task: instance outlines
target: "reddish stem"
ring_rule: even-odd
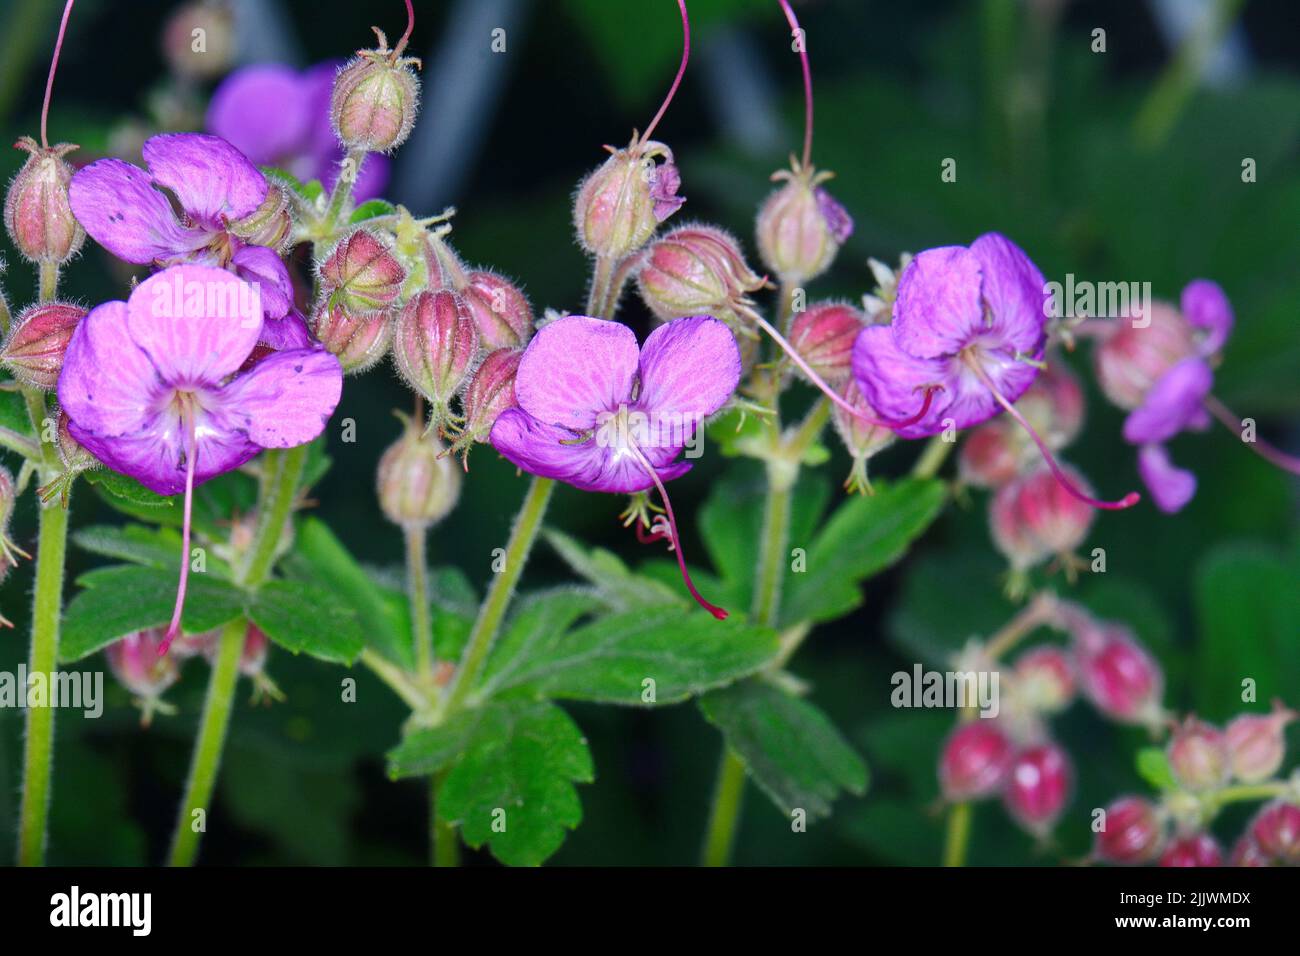
[[[40,126],[42,147],[48,148],[47,125],[48,115],[52,94],[52,89],[67,25],[75,0],[67,0],[63,13],[58,33],[46,84]]]
[[[1300,475],[1300,459],[1289,455],[1257,439],[1251,442],[1244,442],[1259,456],[1279,468],[1293,474]],[[1221,402],[1212,395],[1206,398],[1204,405],[1226,428],[1240,435],[1242,420],[1234,414]]]
[[[689,19],[685,0],[677,0],[682,21],[683,37],[683,53],[678,71],[668,93],[658,111],[647,126],[641,138],[642,142],[650,140],[651,136],[676,93],[684,75],[690,55],[690,32]]]
[[[807,51],[806,35],[802,31],[796,16],[788,0],[778,0],[792,31],[792,36],[798,43],[798,50],[801,62],[805,97],[805,127],[802,160],[802,167],[806,169],[810,166],[814,123],[813,96],[810,63]]]
[[[393,53],[394,58],[398,57],[405,50],[414,27],[414,13],[412,0],[405,0],[405,4],[407,12],[408,20],[406,28],[394,48]]]

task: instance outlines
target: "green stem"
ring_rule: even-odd
[[[220,636],[194,753],[188,784],[181,804],[169,860],[170,866],[190,866],[194,862],[204,827],[196,829],[195,811],[201,811],[204,823],[214,788],[230,717],[247,627],[246,621],[241,617],[225,625]]]
[[[1270,781],[1258,784],[1240,785],[1227,787],[1211,795],[1210,801],[1215,811],[1227,804],[1238,802],[1249,802],[1259,800],[1267,800],[1282,796],[1291,791],[1291,785],[1285,781]]]
[[[42,261],[39,265],[39,301],[45,303],[53,301],[56,297],[60,271],[60,267],[58,263]]]
[[[965,862],[971,829],[972,809],[971,804],[967,802],[951,804],[948,810],[943,861],[944,867],[963,867]]]
[[[460,866],[460,847],[457,829],[452,825],[438,820],[436,813],[436,804],[437,794],[446,775],[445,771],[432,776],[430,782],[430,830],[432,866],[444,868]]]
[[[57,660],[68,521],[68,512],[57,503],[40,509],[35,591],[32,628],[29,673],[52,677]],[[45,857],[54,729],[54,709],[50,706],[28,708],[24,758],[24,771],[18,842],[18,864],[25,866],[43,865]]]
[[[351,199],[355,183],[363,163],[367,156],[367,150],[354,148],[347,153],[340,173],[334,187],[326,214],[326,219],[332,235],[336,232],[339,217]]]
[[[912,471],[912,477],[923,479],[929,479],[935,477],[957,442],[944,440],[944,435],[934,435],[927,444]]]
[[[363,648],[359,660],[365,665],[417,714],[427,711],[430,706],[430,701],[424,692],[413,681],[407,672],[369,648]]]
[[[735,839],[743,798],[746,774],[744,762],[729,750],[724,751],[718,774],[717,782],[702,859],[703,865],[709,867],[723,867],[729,864]]]
[[[434,670],[434,657],[432,629],[428,593],[426,546],[427,529],[423,526],[406,526],[404,532],[406,546],[408,594],[418,674],[432,676]]]
[[[305,444],[286,449],[267,450],[263,458],[263,477],[258,508],[258,525],[250,554],[241,581],[245,586],[255,587],[261,584],[269,573],[274,562],[277,550],[296,500],[298,485],[305,467],[309,446]]]
[[[471,692],[493,644],[514,590],[538,533],[555,484],[553,479],[534,476],[515,520],[503,558],[504,566],[494,579],[472,629],[454,679],[445,699],[443,715],[451,714],[463,704]]]
[[[773,626],[777,620],[781,590],[786,564],[785,556],[788,539],[792,494],[791,486],[785,482],[770,481],[764,509],[759,558],[751,616],[756,623]]]
[[[611,287],[615,263],[608,256],[597,256],[594,263],[586,308],[586,314],[593,317],[604,318],[610,318],[606,314]]]

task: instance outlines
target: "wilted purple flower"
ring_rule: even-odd
[[[293,349],[270,353],[246,371],[241,370],[257,343],[262,316],[244,306],[257,299],[246,283],[227,271],[204,266],[172,266],[139,284],[126,302],[112,301],[98,306],[80,323],[67,349],[58,385],[59,402],[69,417],[69,432],[110,469],[129,475],[161,495],[185,493],[184,547],[176,609],[167,637],[177,634],[189,566],[189,520],[193,487],[243,464],[265,448],[285,448],[304,444],[319,435],[340,398],[342,374],[337,358],[323,349]]]
[[[260,64],[244,67],[230,74],[215,91],[207,114],[206,129],[232,143],[255,163],[282,168],[304,182],[319,179],[327,190],[334,187],[344,152],[330,124],[330,93],[341,63],[329,60],[301,72],[280,64]],[[376,154],[368,156],[358,173],[352,194],[359,202],[381,195],[390,176],[388,158]]]
[[[724,323],[709,316],[685,317],[655,328],[639,351],[632,330],[618,323],[572,314],[543,327],[529,344],[520,362],[514,386],[518,407],[502,412],[491,429],[490,441],[502,455],[525,471],[565,482],[582,490],[629,494],[657,488],[667,510],[668,536],[689,589],[702,606],[721,618],[727,614],[700,598],[687,576],[675,520],[664,482],[685,474],[692,465],[676,458],[694,438],[699,427],[730,398],[741,377],[741,357],[733,335]]]
[[[901,419],[912,413],[921,390],[939,389],[924,413],[895,428],[902,437],[918,438],[978,425],[1004,410],[1030,434],[1056,479],[1072,494],[1098,508],[1126,508],[1139,500],[1133,493],[1117,502],[1100,502],[1079,489],[1058,466],[1048,446],[1012,403],[1028,389],[1039,373],[1044,353],[1047,291],[1042,273],[1019,247],[998,233],[981,235],[970,247],[952,246],[926,250],[914,257],[899,278],[891,325],[864,327],[854,346],[853,374],[872,405],[884,417]]]
[[[248,244],[232,231],[232,224],[260,210],[269,188],[266,178],[241,152],[222,138],[203,134],[182,133],[153,136],[142,147],[148,171],[117,159],[102,159],[74,174],[70,188],[71,208],[88,233],[111,253],[128,262],[159,267],[187,263],[221,267],[258,286],[266,321],[260,340],[274,348],[301,348],[311,344],[304,320],[293,307],[293,289],[287,269],[274,249]],[[180,215],[174,210],[168,194],[176,199]]]

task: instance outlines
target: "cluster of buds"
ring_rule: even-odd
[[[405,141],[413,128],[418,107],[420,88],[414,69],[420,66],[419,59],[402,56],[405,39],[390,51],[384,32],[375,27],[378,48],[358,51],[357,55],[340,70],[333,87],[330,102],[330,117],[335,132],[346,149],[373,152],[391,152]]]
[[[14,245],[30,262],[60,264],[75,256],[85,239],[85,231],[72,213],[68,196],[73,169],[64,157],[78,147],[70,144],[43,146],[25,135],[14,146],[28,153],[28,158],[10,185],[4,205],[4,223]]]
[[[357,229],[340,239],[321,264],[319,274],[322,294],[312,319],[313,331],[322,344],[338,358],[346,373],[359,373],[373,367],[386,355],[393,335],[393,311],[407,274],[388,243],[377,234],[365,229]]]

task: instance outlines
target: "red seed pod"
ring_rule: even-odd
[[[87,313],[86,309],[70,304],[54,302],[31,306],[18,316],[0,349],[0,360],[23,384],[47,390],[55,388],[63,364],[63,358],[76,327]]]
[[[514,388],[515,380],[523,352],[519,349],[499,349],[490,353],[474,372],[462,396],[462,405],[466,420],[461,434],[456,443],[457,451],[464,451],[471,442],[486,442],[495,421],[503,411],[517,405]]]
[[[373,367],[386,355],[393,337],[393,319],[387,310],[352,312],[340,304],[332,304],[328,301],[317,308],[312,321],[312,331],[328,351],[337,356],[344,371],[350,374],[363,372]]]
[[[293,222],[287,194],[283,188],[273,182],[268,187],[266,198],[258,209],[246,217],[231,224],[230,231],[250,244],[271,248],[279,252],[285,252],[292,234]]]
[[[1068,556],[1084,541],[1094,519],[1094,510],[1065,489],[1045,467],[1017,477],[1001,487],[989,505],[990,526],[994,543],[1007,558],[1014,570],[1024,571],[1054,556]],[[1091,494],[1090,484],[1073,467],[1062,465],[1064,471],[1076,485]]]
[[[1280,799],[1271,802],[1260,809],[1249,827],[1249,834],[1263,853],[1275,861],[1289,865],[1300,864],[1300,805]]]
[[[400,373],[412,387],[429,401],[432,407],[431,427],[443,427],[449,419],[449,404],[466,380],[478,347],[478,333],[465,299],[457,293],[443,290],[436,292],[420,292],[408,301],[397,319],[393,345],[394,360]]]
[[[460,471],[436,436],[425,433],[421,425],[400,415],[406,424],[402,434],[384,453],[379,461],[376,482],[380,506],[388,520],[404,528],[419,529],[429,528],[447,516],[458,501],[462,479]]]
[[[1196,354],[1195,340],[1190,326],[1174,306],[1163,302],[1153,302],[1147,312],[1139,316],[1137,325],[1131,318],[1116,319],[1094,352],[1094,362],[1098,383],[1106,396],[1121,409],[1133,409],[1139,406],[1152,386],[1177,362]]]
[[[871,494],[872,490],[867,472],[867,461],[878,452],[895,441],[897,435],[888,428],[866,422],[857,416],[849,414],[837,404],[832,408],[833,420],[837,432],[853,459],[853,465],[844,486],[849,493]],[[873,418],[879,417],[864,395],[854,379],[850,378],[843,387],[841,395],[850,406]]]
[[[1077,682],[1073,657],[1062,648],[1049,645],[1040,645],[1021,654],[1015,662],[1015,679],[1017,692],[1036,712],[1055,713],[1066,708],[1074,700]]]
[[[340,70],[331,92],[330,115],[334,130],[345,148],[379,152],[391,151],[405,141],[413,128],[419,104],[420,84],[412,67],[419,67],[419,59],[400,57],[400,50],[390,51],[383,33],[376,29],[380,49],[361,51]]]
[[[620,260],[644,245],[658,226],[682,205],[684,198],[676,195],[681,181],[670,148],[659,141],[639,142],[634,138],[627,148],[611,151],[610,157],[583,180],[577,191],[574,208],[574,221],[579,243],[589,254],[612,261]]]
[[[960,724],[950,735],[942,748],[938,769],[939,783],[945,799],[955,802],[988,797],[1001,787],[1009,769],[1012,753],[1012,744],[993,721],[983,719]]]
[[[852,232],[853,224],[847,212],[820,184],[828,175],[797,167],[791,171],[779,171],[772,179],[786,181],[768,196],[760,208],[756,229],[758,245],[763,262],[786,284],[799,285],[824,273],[830,266],[840,247]]]
[[[1163,675],[1159,666],[1126,629],[1121,626],[1083,619],[1072,628],[1077,666],[1083,693],[1103,715],[1122,723],[1158,726],[1165,717],[1160,703],[1163,691]]]
[[[642,299],[655,316],[665,321],[690,315],[730,313],[748,294],[763,287],[765,281],[749,267],[736,239],[721,229],[707,225],[693,224],[672,230],[653,243],[647,252],[638,274],[638,285]]]
[[[1160,858],[1159,863],[1160,867],[1223,867],[1223,854],[1218,842],[1210,835],[1203,832],[1175,839]]]
[[[1003,803],[1010,816],[1024,829],[1037,836],[1045,836],[1054,826],[1068,802],[1072,785],[1073,772],[1068,755],[1057,745],[1050,742],[1021,751],[1013,760],[1003,790]]]
[[[33,138],[24,136],[17,141],[15,148],[29,152],[29,157],[9,186],[4,207],[4,224],[14,244],[24,257],[34,262],[63,263],[75,255],[84,241],[86,234],[70,208],[68,192],[73,170],[64,157],[78,147],[69,143],[43,148]]]
[[[383,309],[393,304],[401,292],[406,272],[388,245],[376,235],[364,229],[357,229],[340,240],[331,251],[320,268],[322,288],[333,304],[340,305],[349,312],[360,313]]]
[[[1231,771],[1228,747],[1225,735],[1219,728],[1190,716],[1173,731],[1166,748],[1166,754],[1171,768],[1178,782],[1187,789],[1196,792],[1216,789],[1226,784]]]
[[[1229,864],[1234,867],[1266,867],[1273,866],[1274,862],[1258,845],[1248,833],[1240,837],[1233,848]]]
[[[865,316],[858,310],[846,304],[826,302],[814,304],[795,316],[788,338],[797,353],[832,387],[837,387],[851,379],[851,361],[853,345],[866,322]]]
[[[1285,755],[1285,728],[1297,718],[1297,713],[1276,702],[1272,713],[1264,715],[1254,714],[1243,714],[1230,721],[1225,730],[1233,776],[1245,783],[1257,783],[1272,777],[1282,765]]]
[[[1160,853],[1165,837],[1160,811],[1152,802],[1137,796],[1125,796],[1117,799],[1105,809],[1104,828],[1095,836],[1094,853],[1097,858],[1106,862],[1123,865],[1149,863]]]
[[[459,290],[470,312],[482,347],[488,349],[514,348],[524,346],[532,335],[534,316],[528,301],[520,290],[507,279],[488,270],[477,270],[467,274],[465,287]]]
[[[958,458],[959,477],[965,485],[981,488],[999,488],[1017,475],[1019,469],[1018,440],[1011,430],[999,419],[971,429],[962,443]]]

